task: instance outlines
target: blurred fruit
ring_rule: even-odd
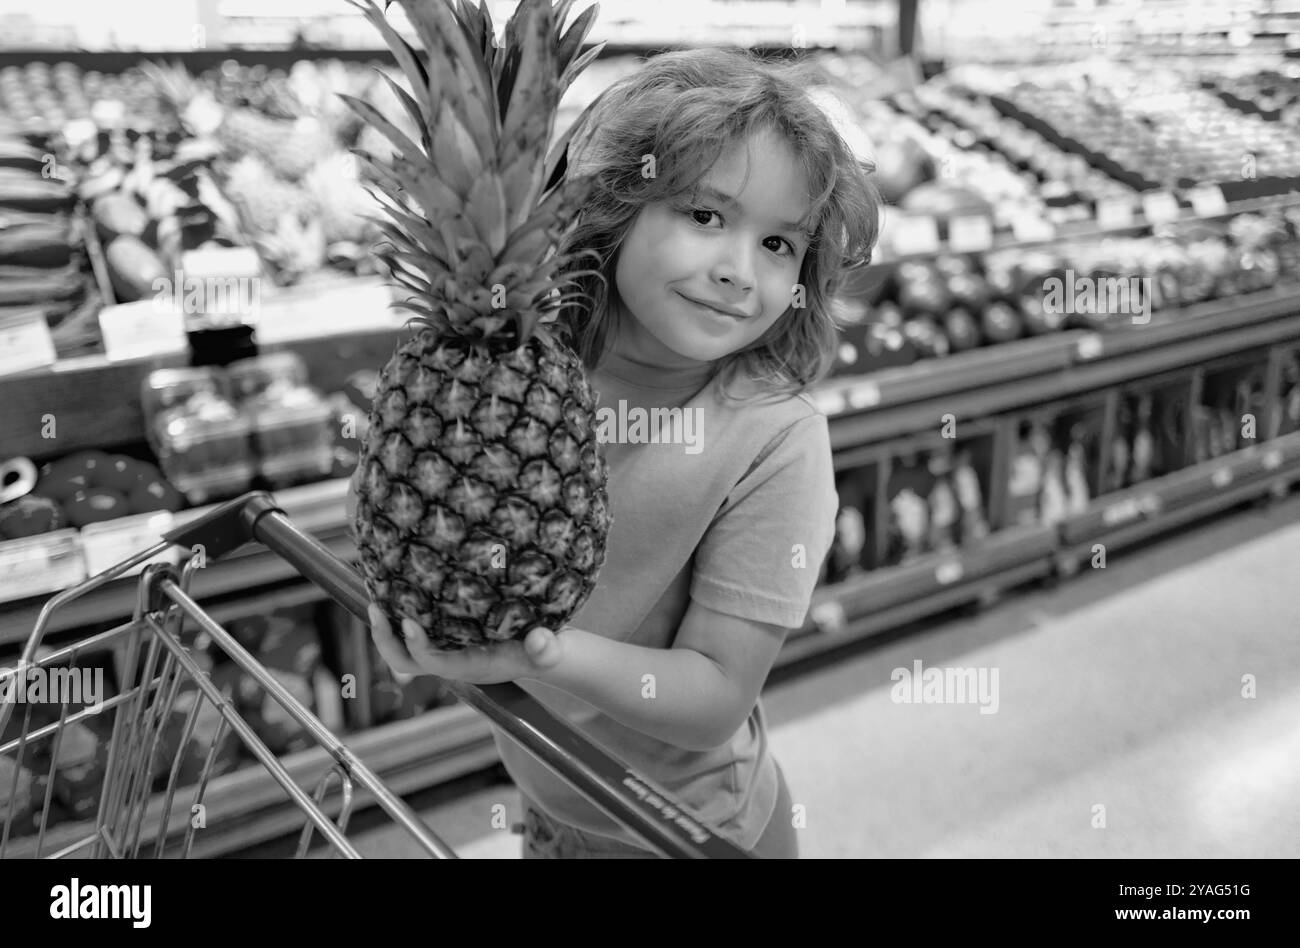
[[[143,299],[152,294],[155,281],[168,279],[169,275],[162,261],[154,251],[136,237],[124,234],[113,239],[105,249],[105,259],[113,290],[119,302],[129,302]]]
[[[898,139],[881,142],[875,157],[876,169],[873,176],[886,204],[899,204],[906,195],[925,182],[933,180],[935,173],[934,163],[925,150],[910,137],[903,137]]]
[[[28,495],[0,506],[0,539],[16,539],[37,535],[59,529],[66,525],[66,519],[58,503],[52,499],[36,495]]]
[[[954,353],[978,347],[982,340],[978,324],[971,311],[963,307],[956,307],[948,312],[943,319],[943,327]]]
[[[911,213],[928,215],[942,221],[957,216],[993,216],[993,209],[985,199],[970,189],[939,183],[928,183],[920,186],[911,191],[901,203],[902,207]]]
[[[908,320],[903,329],[904,336],[913,343],[919,356],[923,358],[936,358],[948,355],[951,349],[949,341],[934,319],[927,316],[917,316]]]
[[[77,492],[62,505],[72,525],[79,528],[91,523],[101,522],[125,516],[130,510],[125,496],[117,491],[96,487],[92,487]]]
[[[163,510],[174,512],[181,509],[184,505],[183,499],[178,491],[159,475],[142,477],[130,491],[127,498],[129,508],[132,513],[142,513]]]
[[[94,486],[98,470],[111,464],[110,456],[100,451],[82,451],[44,465],[41,470],[36,490],[39,494],[61,502],[71,498],[77,492]]]
[[[100,465],[95,474],[94,486],[107,488],[125,494],[130,492],[147,471],[147,466],[138,461],[124,456],[113,456],[106,465]]]
[[[1019,338],[1024,327],[1019,313],[1006,303],[1001,301],[988,304],[981,316],[981,326],[984,338],[990,344],[1006,342]]]

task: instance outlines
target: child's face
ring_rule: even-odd
[[[616,269],[615,282],[626,312],[615,351],[636,361],[677,369],[714,361],[751,344],[788,311],[809,239],[794,226],[809,212],[806,182],[786,141],[773,132],[752,136],[747,148],[732,146],[701,181],[698,204],[687,195],[676,201],[650,203],[639,212],[623,243]],[[725,315],[710,307],[724,307],[737,315]],[[718,194],[734,198],[734,205]]]

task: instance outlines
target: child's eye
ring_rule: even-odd
[[[773,252],[780,253],[782,246],[788,249],[788,255],[794,256],[795,252],[795,247],[788,241],[782,238],[776,237],[769,237],[764,240],[775,242],[778,246],[770,248]]]
[[[691,216],[693,221],[701,226],[708,226],[710,222],[709,218],[716,217],[721,223],[721,217],[717,212],[706,208],[688,207],[683,210]],[[794,256],[797,250],[791,242],[783,238],[774,236],[763,239],[766,247],[768,242],[775,242],[776,246],[767,246],[771,252],[780,254],[784,256]],[[784,246],[786,253],[781,253]]]

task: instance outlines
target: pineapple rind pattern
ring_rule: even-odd
[[[589,598],[605,553],[604,539],[610,526],[606,495],[607,468],[590,425],[580,432],[568,420],[575,411],[595,411],[591,391],[572,391],[569,371],[548,375],[566,387],[539,393],[540,380],[527,389],[533,404],[543,406],[542,415],[492,389],[492,381],[510,377],[486,372],[477,384],[463,381],[456,368],[476,356],[428,348],[431,331],[426,330],[401,346],[382,372],[360,459],[363,475],[356,519],[360,568],[373,596],[384,589],[391,620],[413,617],[444,650],[516,638],[540,622],[563,626]],[[454,454],[441,450],[431,434],[440,418],[436,408],[450,401],[471,406],[474,419],[442,428],[461,431]],[[578,359],[542,335],[527,342],[536,361]],[[411,357],[422,359],[418,371],[410,371]],[[494,413],[478,411],[495,403]],[[490,418],[501,423],[475,423]]]

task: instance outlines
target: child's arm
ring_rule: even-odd
[[[539,626],[523,640],[455,652],[432,650],[423,631],[410,619],[403,619],[404,647],[379,609],[372,604],[369,611],[372,637],[380,653],[394,670],[409,674],[433,674],[449,679],[481,683],[515,681],[527,690],[533,680],[576,696],[628,727],[687,750],[705,750],[724,744],[740,727],[752,709],[788,629],[741,618],[707,608],[692,599],[671,649],[657,649],[617,642],[568,626],[557,635]]]
[[[609,640],[579,629],[567,628],[560,632],[561,660],[554,666],[517,681],[527,691],[530,679],[564,691],[588,703],[625,726],[687,750],[705,750],[722,745],[734,735],[751,712],[788,629],[720,613],[691,600],[671,649],[656,649]]]

